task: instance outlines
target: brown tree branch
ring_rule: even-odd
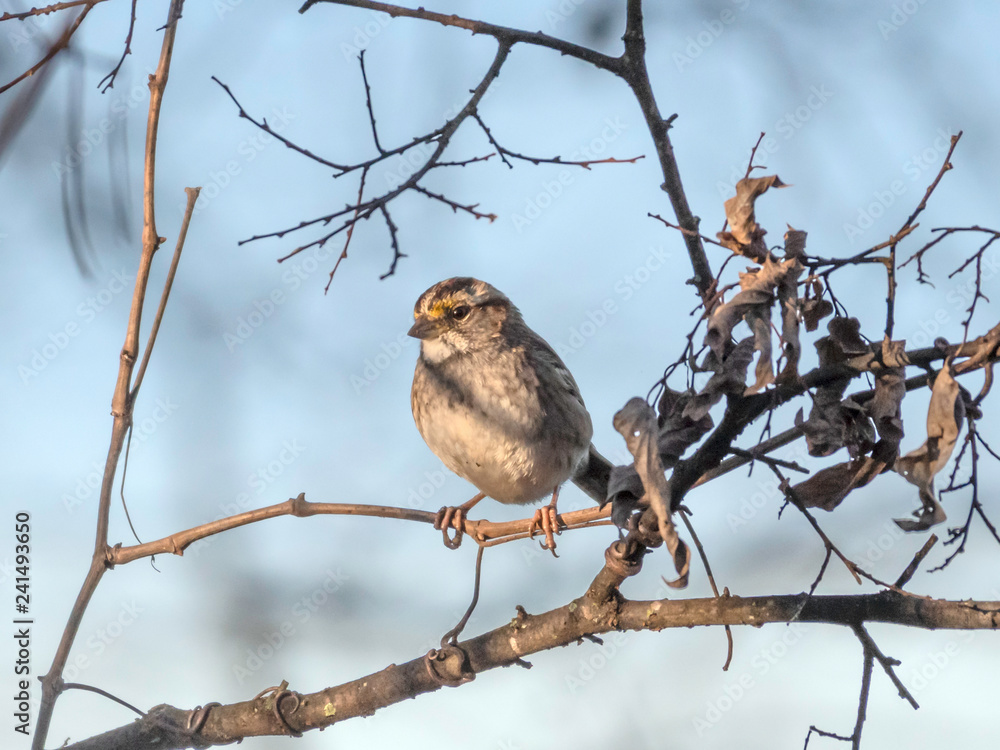
[[[679,225],[685,229],[684,238],[694,273],[692,281],[704,301],[709,297],[713,277],[698,231],[699,220],[690,210],[668,133],[672,118],[663,118],[656,103],[645,62],[645,43],[641,0],[628,0],[624,49],[621,57],[612,57],[588,48],[538,32],[530,32],[431,11],[421,8],[413,9],[371,0],[308,0],[300,9],[301,14],[321,2],[367,9],[387,13],[391,16],[420,19],[491,36],[508,49],[519,42],[552,49],[613,73],[628,84],[637,100],[656,148],[664,179],[661,187],[667,193]],[[502,149],[500,157],[518,155]],[[494,140],[487,130],[487,137],[495,144]]]
[[[626,26],[624,39],[625,50],[621,58],[623,70],[618,73],[629,85],[637,99],[656,147],[664,179],[661,187],[668,195],[679,226],[686,230],[683,234],[694,273],[691,281],[704,301],[709,297],[714,276],[709,265],[698,231],[700,219],[693,214],[689,206],[668,132],[673,118],[663,119],[654,96],[645,60],[646,44],[643,25],[642,0],[628,0]]]
[[[354,213],[352,216],[318,239],[295,248],[278,261],[284,261],[311,247],[321,247],[332,238],[349,229],[359,221],[368,219],[377,211],[382,211],[387,220],[393,242],[394,254],[390,274],[401,255],[399,251],[395,225],[389,220],[385,209],[388,203],[409,190],[416,190],[447,205],[455,211],[462,210],[478,218],[496,219],[495,215],[478,212],[475,206],[462,205],[441,195],[432,193],[418,185],[419,181],[436,166],[456,131],[465,120],[473,115],[492,82],[496,79],[510,52],[510,44],[501,41],[491,65],[463,108],[439,129],[428,135],[415,139],[403,147],[385,151],[372,159],[355,165],[338,165],[324,161],[285,139],[281,139],[287,146],[339,170],[338,176],[357,169],[363,170],[391,155],[402,152],[422,142],[435,143],[435,149],[424,164],[402,184],[380,196],[351,204],[329,214],[301,222],[295,226],[256,235],[241,241],[239,245],[273,237],[278,238],[311,226],[330,224],[333,220]],[[248,116],[228,89],[221,84],[240,109],[240,116],[251,120],[254,124],[271,132],[266,122],[258,123]]]
[[[0,95],[37,72],[57,54],[68,46],[72,37],[94,6],[104,0],[88,0],[80,13],[72,22],[68,23],[60,38],[50,46],[46,53],[37,63],[22,74],[0,87]],[[6,18],[0,20],[8,20]]]
[[[882,622],[927,629],[997,630],[1000,626],[1000,603],[913,599],[889,592],[849,596],[807,596],[718,597],[682,600],[629,601],[622,598],[616,587],[621,578],[604,569],[585,594],[567,605],[536,616],[520,612],[513,620],[497,629],[456,644],[454,654],[430,667],[427,656],[389,667],[360,679],[310,694],[294,694],[296,701],[286,700],[280,718],[268,698],[212,707],[195,739],[186,729],[194,712],[163,705],[154,708],[146,718],[107,733],[67,746],[67,750],[130,748],[140,746],[151,750],[192,746],[195,741],[212,745],[232,743],[249,736],[282,735],[325,727],[354,717],[369,716],[381,708],[440,689],[450,678],[462,685],[480,673],[522,662],[528,656],[607,632],[730,625],[759,627],[771,623],[827,623],[856,628],[866,622]]]
[[[504,45],[511,46],[517,43],[525,43],[549,48],[559,52],[563,55],[574,57],[602,69],[620,74],[621,58],[608,56],[586,47],[538,32],[530,32],[461,17],[428,11],[423,8],[412,9],[387,3],[370,0],[308,0],[298,9],[301,14],[321,2],[366,9],[386,13],[393,17],[402,17],[418,19],[438,23],[444,26],[461,28],[471,31],[474,35],[481,34],[492,36]]]
[[[177,25],[183,5],[183,0],[171,0],[157,71],[149,80],[150,100],[145,153],[143,241],[124,346],[120,356],[120,366],[112,401],[113,429],[102,481],[98,509],[94,551],[89,569],[67,622],[49,670],[42,678],[42,696],[32,744],[33,750],[43,750],[56,701],[63,688],[62,674],[89,602],[107,567],[109,518],[113,485],[122,448],[131,423],[134,401],[130,384],[138,353],[141,316],[153,257],[162,240],[155,231],[154,197],[156,138],[161,106],[169,71]],[[194,204],[189,203],[189,212]]]
[[[13,12],[7,11],[0,15],[0,22],[11,20],[25,20],[30,17],[46,15],[56,12],[74,7],[95,5],[106,0],[71,0],[67,2],[60,2],[41,7],[34,7],[27,11],[19,12]]]

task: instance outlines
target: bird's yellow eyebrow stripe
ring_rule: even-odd
[[[434,302],[428,310],[427,315],[433,318],[438,318],[444,316],[449,310],[453,308],[455,304],[453,300],[447,299]]]

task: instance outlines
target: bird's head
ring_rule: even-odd
[[[500,329],[509,316],[519,314],[506,296],[488,283],[469,277],[456,277],[437,283],[421,295],[414,308],[414,323],[407,335],[421,340],[423,353],[441,359],[456,353],[465,352],[487,345],[499,335]]]

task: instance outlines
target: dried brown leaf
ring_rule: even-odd
[[[623,437],[630,452],[635,460],[635,469],[641,480],[645,491],[643,499],[656,514],[660,535],[673,559],[678,576],[676,580],[668,583],[671,587],[682,588],[687,585],[691,555],[690,549],[678,536],[671,518],[671,493],[660,458],[657,443],[658,428],[656,416],[652,408],[642,398],[634,397],[614,416],[613,423],[615,428]]]
[[[785,234],[786,262],[786,271],[777,285],[778,302],[782,318],[782,330],[783,352],[785,363],[776,379],[781,383],[791,383],[798,380],[798,364],[801,354],[801,345],[799,336],[798,279],[804,269],[798,259],[804,255],[806,232],[789,228],[789,232]]]
[[[872,451],[876,443],[876,431],[866,409],[851,396],[840,402],[841,414],[844,424],[843,442],[852,458],[857,458]],[[898,443],[893,458],[898,454]]]
[[[754,347],[754,337],[749,337],[739,342],[721,361],[711,350],[706,356],[702,364],[702,371],[710,369],[716,371],[700,391],[689,399],[684,406],[683,417],[692,422],[698,423],[706,417],[712,407],[728,394],[743,394],[746,387],[747,370],[753,357]]]
[[[841,397],[846,384],[846,380],[839,389],[829,386],[817,389],[808,420],[803,421],[801,409],[796,418],[796,425],[800,426],[805,437],[809,454],[813,456],[828,456],[843,447],[845,440],[846,424],[841,405]]]
[[[725,202],[724,207],[730,231],[718,233],[719,240],[728,248],[759,261],[765,260],[768,256],[768,251],[763,242],[764,231],[755,220],[754,206],[756,199],[772,187],[779,188],[788,186],[776,175],[762,177],[741,179],[736,186],[736,195]]]
[[[904,434],[901,410],[901,403],[906,393],[905,380],[905,368],[901,366],[889,366],[877,372],[874,395],[867,407],[868,414],[874,423],[880,437],[898,446]],[[894,351],[884,341],[883,348],[883,362],[899,362],[898,353]],[[898,348],[901,352],[903,342],[890,342],[894,345],[901,344]]]
[[[801,230],[797,230],[788,225],[788,230],[785,235],[785,259],[802,259],[805,254],[805,249],[807,232]]]
[[[853,317],[848,318],[839,316],[832,319],[828,324],[829,337],[839,349],[843,356],[842,362],[850,358],[871,353],[870,347],[863,339],[860,334],[860,323],[858,319]]]
[[[895,470],[918,488],[922,507],[913,513],[917,519],[895,519],[896,524],[905,531],[921,531],[946,520],[946,514],[937,499],[934,487],[934,477],[949,461],[965,418],[964,400],[960,396],[960,389],[951,372],[951,359],[949,358],[937,376],[933,385],[927,419],[927,440],[918,448],[901,457],[896,461]]]
[[[817,330],[819,321],[823,318],[833,313],[834,309],[832,303],[823,298],[813,298],[802,301],[801,306],[801,315],[807,331],[810,332]]]
[[[749,309],[744,317],[753,334],[754,350],[760,352],[755,370],[756,382],[745,390],[747,396],[758,392],[774,382],[774,374],[772,362],[771,321],[770,306],[761,305]]]
[[[703,412],[689,415],[688,407],[698,397],[693,392],[679,392],[666,387],[658,405],[659,417],[658,421],[659,427],[658,448],[662,459],[679,459],[690,446],[697,442],[715,425],[706,408]]]
[[[871,427],[863,413],[859,416],[856,412],[861,408],[856,404],[840,403],[849,377],[835,379],[817,389],[808,421],[800,424],[806,437],[809,454],[816,456],[827,456],[847,444],[854,456],[867,453],[874,438],[873,432],[868,439]],[[860,322],[855,318],[834,317],[827,323],[828,335],[815,341],[820,367],[827,367],[875,357],[860,335]]]
[[[774,382],[771,347],[771,308],[776,298],[776,290],[789,278],[797,279],[802,267],[795,258],[777,263],[769,258],[761,266],[739,275],[741,290],[728,302],[716,307],[709,319],[705,340],[717,360],[724,361],[731,347],[732,331],[738,322],[745,319],[754,335],[754,349],[760,353],[756,371],[756,383],[747,389],[747,393],[757,392]]]
[[[851,491],[867,484],[885,468],[886,462],[868,456],[864,456],[853,460],[837,464],[820,470],[806,480],[793,487],[794,493],[805,507],[817,507],[830,512],[838,506]]]

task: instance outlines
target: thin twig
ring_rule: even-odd
[[[693,526],[689,518],[689,511],[685,508],[681,508],[679,512],[682,519],[695,545],[706,571],[707,576],[714,594],[718,598],[721,596],[713,574],[711,568],[707,555]],[[733,658],[734,646],[732,632],[730,626],[726,624],[725,631],[727,638],[727,656],[722,669],[727,672]],[[729,591],[726,587],[725,592],[726,596],[729,596]]]
[[[65,626],[51,666],[42,680],[42,695],[31,750],[43,750],[50,726],[55,703],[60,693],[63,672],[89,602],[100,581],[107,570],[108,533],[112,491],[118,462],[132,418],[133,403],[130,386],[138,351],[141,316],[153,257],[161,241],[155,229],[154,209],[155,157],[159,117],[183,0],[171,0],[157,71],[150,79],[150,99],[146,138],[143,206],[144,214],[142,248],[125,339],[120,358],[120,364],[112,401],[113,428],[102,480],[98,508],[94,550],[89,569]],[[79,21],[91,6],[87,6]]]
[[[143,354],[143,358],[135,378],[129,397],[133,402],[137,397],[157,336],[176,274],[192,216],[201,188],[184,188],[187,195],[187,203],[170,266],[167,273],[158,307]]]
[[[772,464],[768,464],[769,468],[774,472],[779,479],[781,488],[786,496],[799,511],[806,517],[810,524],[822,540],[827,549],[839,558],[855,579],[858,584],[862,583],[859,573],[859,566],[844,555],[840,551],[824,532],[800,499],[795,490],[778,467]]]
[[[405,146],[356,165],[333,165],[342,174],[374,164],[395,153],[400,153],[422,142],[432,142],[436,144],[435,149],[424,164],[402,184],[382,195],[363,202],[350,205],[326,215],[303,221],[295,226],[256,235],[240,241],[240,245],[268,238],[282,238],[287,234],[320,224],[327,225],[334,219],[353,213],[354,215],[323,236],[294,249],[278,260],[284,261],[311,247],[321,247],[329,240],[360,220],[365,220],[400,195],[410,190],[417,190],[448,205],[455,211],[465,211],[477,218],[486,218],[493,222],[497,216],[476,211],[476,205],[466,206],[422,188],[418,183],[439,160],[457,129],[474,111],[499,73],[510,52],[510,45],[501,42],[491,65],[463,109],[440,128],[427,136],[415,139]],[[302,153],[306,153],[304,149],[294,147]]]
[[[0,17],[0,22],[11,20],[25,20],[30,17],[46,15],[63,10],[84,5],[95,5],[106,0],[72,0],[68,2],[55,3],[39,8],[31,8],[30,10],[21,12],[4,12]]]
[[[866,651],[870,651],[878,661],[887,675],[896,687],[901,698],[906,699],[915,710],[919,709],[919,704],[895,673],[894,667],[899,666],[900,662],[883,654],[862,624],[856,624],[853,629]]]
[[[105,93],[109,89],[113,88],[116,78],[126,58],[131,52],[131,44],[133,36],[136,19],[136,9],[138,0],[132,0],[129,28],[127,34],[125,42],[125,48],[120,59],[113,69],[98,83],[97,87],[101,89],[101,93]]]
[[[549,48],[568,56],[575,57],[603,69],[618,73],[622,68],[621,58],[609,56],[583,46],[538,32],[529,32],[461,17],[457,15],[440,13],[426,10],[422,7],[414,9],[372,0],[308,0],[299,8],[299,13],[304,13],[321,2],[372,10],[385,13],[393,17],[404,17],[435,22],[447,27],[455,27],[468,30],[475,34],[489,35],[508,46],[518,43],[525,43]]]
[[[324,503],[307,501],[302,493],[296,498],[213,521],[143,544],[125,547],[119,545],[107,550],[106,562],[113,567],[156,554],[181,554],[196,541],[242,526],[281,516],[306,517],[317,515],[346,515],[400,519],[433,525],[438,514],[416,509],[352,503]],[[485,520],[466,520],[462,529],[484,547],[529,537],[531,519],[495,523]],[[603,509],[595,507],[560,515],[567,530],[609,524],[610,505]]]
[[[457,643],[458,636],[462,633],[477,605],[480,593],[481,573],[482,563],[485,550],[485,546],[480,546],[477,552],[475,567],[474,586],[473,596],[470,604],[466,612],[456,626],[449,631],[442,637],[441,642],[442,647],[448,644],[453,645]]]
[[[376,122],[373,110],[371,95],[371,90],[368,81],[365,66],[364,57],[365,51],[363,48],[359,54],[359,61],[365,90],[366,102],[374,143],[380,154],[385,155],[385,151],[380,144],[378,137]]]
[[[107,698],[118,704],[131,710],[141,716],[147,716],[145,712],[124,700],[100,688],[80,683],[65,683],[62,688],[65,690],[75,689],[85,691],[92,692]]]
[[[866,717],[874,660],[874,654],[869,648],[863,647],[863,670],[856,723],[852,737],[852,750],[860,750],[861,739],[863,727]]]
[[[920,564],[938,540],[937,535],[931,534],[921,549],[917,552],[912,560],[894,584],[895,587],[901,589],[905,586],[916,572]]]
[[[97,2],[102,0],[88,0],[80,14],[71,22],[67,26],[58,40],[50,46],[45,55],[33,66],[16,78],[0,87],[0,95],[27,78],[33,75],[61,51],[67,47],[73,35]]]
[[[751,450],[745,450],[734,446],[730,448],[730,452],[735,455],[747,458],[751,462],[756,461],[760,461],[769,465],[781,467],[801,473],[809,474],[809,470],[797,463],[767,456],[763,453],[755,449]],[[767,441],[761,441],[761,446]]]
[[[379,208],[384,218],[388,230],[390,234],[390,244],[393,250],[393,256],[388,271],[380,276],[380,281],[394,274],[399,260],[407,255],[401,252],[398,240],[398,228],[393,221],[390,215],[387,207],[383,204]]]
[[[350,223],[343,248],[332,269],[329,274],[328,282],[324,290],[324,294],[328,293],[335,274],[341,262],[348,257],[348,251],[360,211],[360,209],[355,211],[354,220]],[[359,182],[359,186],[357,198],[357,205],[360,206],[362,202],[368,171],[368,167],[363,168]],[[372,122],[374,128],[374,118]]]

